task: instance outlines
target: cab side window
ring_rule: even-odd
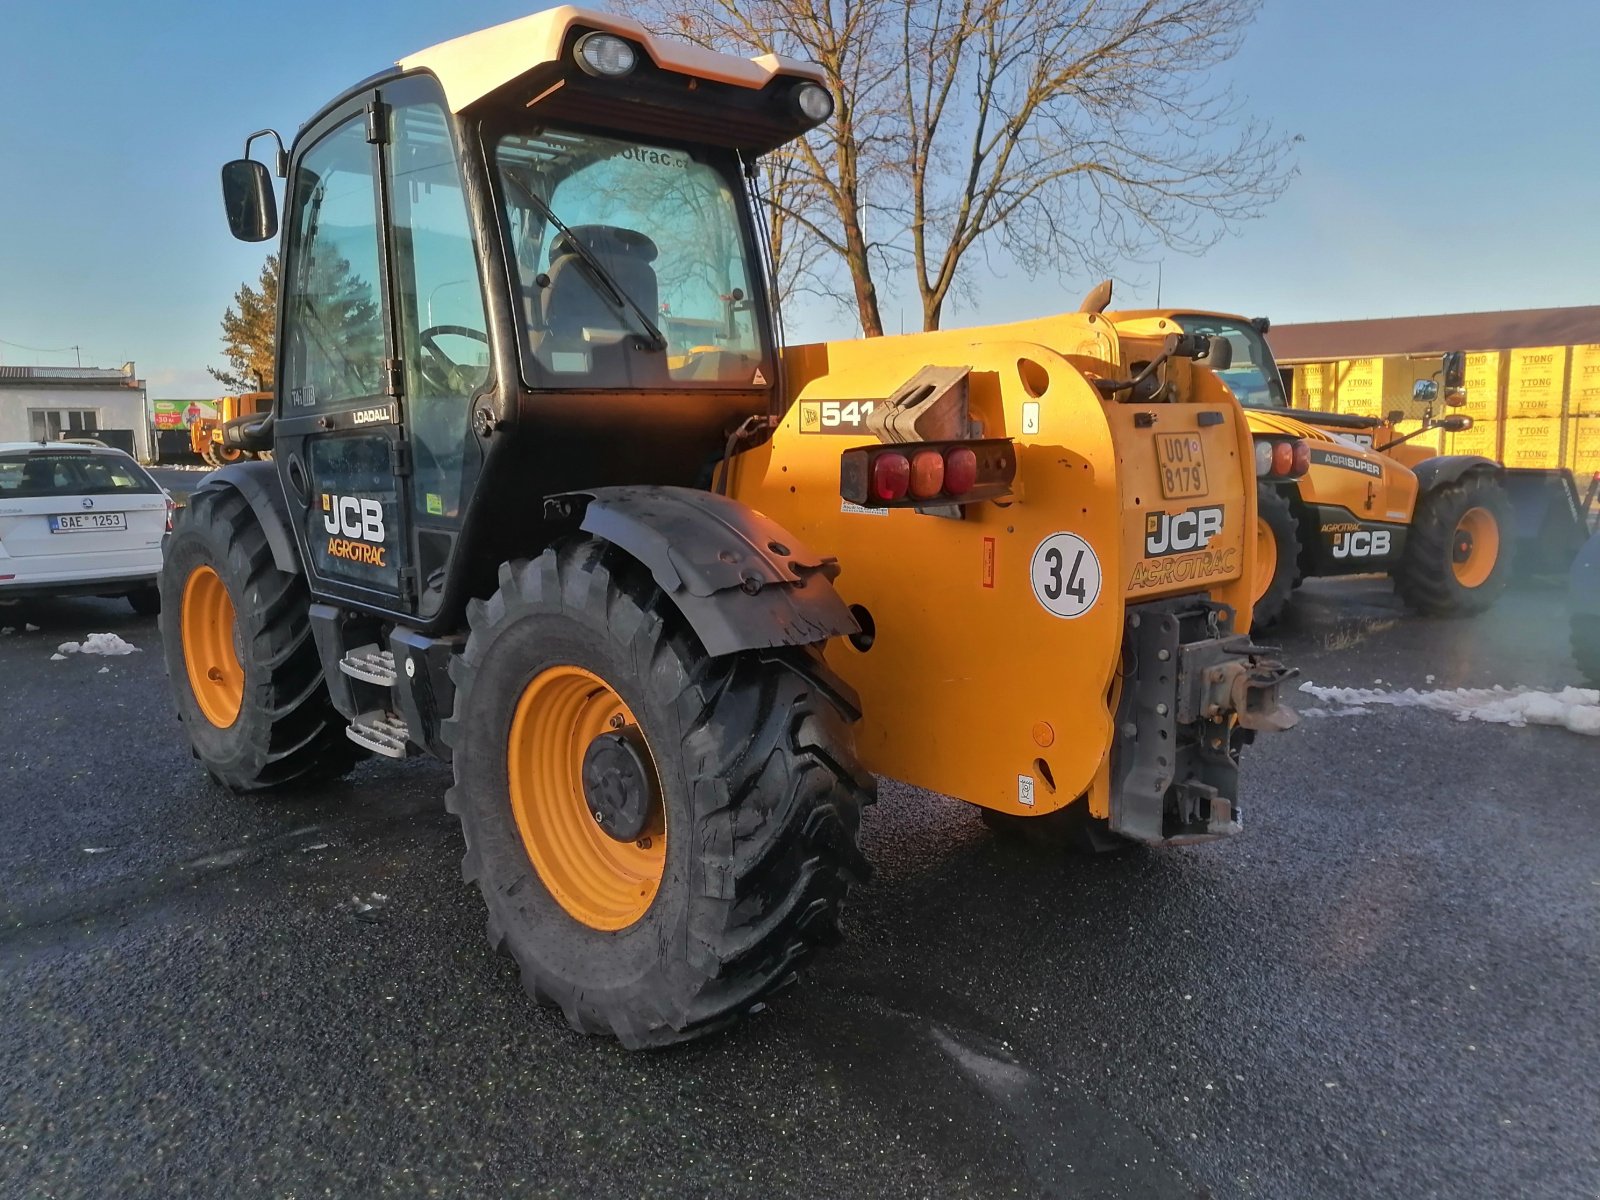
[[[468,210],[445,112],[438,103],[424,102],[393,108],[389,158],[394,247],[394,279],[407,420],[413,448],[415,507],[425,515],[449,518],[458,515],[467,448],[471,400],[484,386],[490,372],[487,324]]]
[[[284,412],[289,415],[301,410],[378,395],[382,392],[382,365],[385,354],[380,288],[380,247],[374,148],[366,140],[363,122],[356,118],[322,139],[302,158],[296,178],[298,217],[292,233],[292,256],[286,279]]]

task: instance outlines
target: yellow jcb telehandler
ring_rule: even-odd
[[[263,451],[249,448],[239,442],[241,426],[252,422],[272,410],[273,394],[267,390],[220,397],[216,403],[218,418],[197,418],[190,426],[191,450],[210,466],[217,467],[261,457]]]
[[[1266,469],[1259,473],[1255,564],[1252,585],[1253,621],[1259,628],[1277,621],[1303,578],[1388,573],[1401,600],[1414,610],[1429,615],[1468,615],[1490,607],[1516,572],[1525,575],[1564,574],[1586,535],[1579,494],[1570,470],[1513,468],[1477,455],[1442,455],[1413,439],[1435,429],[1458,433],[1472,427],[1471,416],[1445,411],[1463,404],[1464,353],[1454,352],[1433,358],[1438,367],[1382,418],[1290,408],[1283,379],[1266,340],[1267,320],[1175,309],[1105,314],[1119,331],[1149,335],[1183,331],[1229,342],[1229,367],[1219,372],[1244,406]],[[1270,442],[1299,438],[1307,449],[1303,470],[1291,470],[1283,451],[1273,452]],[[1418,428],[1406,434],[1397,429],[1408,408],[1417,409]]]
[[[276,158],[285,186],[276,405],[243,436],[275,459],[223,467],[195,493],[165,547],[163,637],[178,711],[202,765],[235,792],[342,775],[360,756],[435,753],[455,771],[446,802],[465,832],[464,874],[484,895],[490,943],[515,957],[528,990],[579,1029],[653,1047],[716,1030],[759,1004],[833,936],[848,887],[868,871],[856,834],[878,772],[942,791],[1029,826],[1069,824],[1104,838],[1160,845],[1224,837],[1240,830],[1238,761],[1255,732],[1292,723],[1277,694],[1288,672],[1246,636],[1255,524],[1255,454],[1239,405],[1210,370],[1205,337],[1125,335],[1091,312],[991,328],[786,348],[777,343],[753,181],[758,158],[828,120],[834,103],[813,66],[769,56],[744,61],[657,36],[623,18],[563,7],[423,50],[333,99]],[[260,242],[279,227],[269,170],[246,156],[223,167],[225,208],[235,235]]]

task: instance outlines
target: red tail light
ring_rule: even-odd
[[[978,457],[970,447],[959,446],[947,451],[944,460],[944,488],[947,493],[954,496],[963,496],[971,492],[977,481],[978,471]]]
[[[1009,438],[928,441],[857,447],[844,451],[841,457],[840,496],[848,502],[869,507],[938,507],[969,504],[1011,496],[1017,468],[1016,449]]]
[[[165,531],[170,534],[173,530],[175,510],[176,506],[170,495],[165,497]]]
[[[877,456],[871,464],[872,497],[878,501],[889,502],[899,501],[905,497],[909,488],[911,473],[911,462],[904,454],[897,452],[887,452]]]
[[[1287,476],[1291,474],[1293,467],[1293,446],[1291,442],[1281,441],[1274,444],[1272,457],[1271,474],[1279,476]]]
[[[1296,477],[1303,476],[1309,470],[1310,460],[1310,446],[1305,440],[1296,440],[1293,444],[1293,452],[1291,474]]]

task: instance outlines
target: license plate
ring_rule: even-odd
[[[54,515],[49,518],[51,533],[59,533],[126,529],[126,514],[119,512],[109,512],[103,513],[92,512],[77,514]]]
[[[1160,486],[1163,497],[1170,500],[1199,497],[1209,493],[1202,444],[1198,433],[1156,434],[1155,439]]]

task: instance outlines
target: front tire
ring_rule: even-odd
[[[856,843],[861,807],[873,799],[874,780],[855,763],[849,722],[808,675],[815,651],[801,647],[777,657],[745,652],[711,659],[670,601],[634,561],[603,542],[586,539],[502,567],[495,596],[469,606],[470,637],[451,669],[458,689],[454,715],[444,726],[456,776],[446,806],[460,818],[467,846],[462,876],[479,887],[488,907],[488,940],[518,962],[524,986],[537,1001],[558,1007],[577,1031],[615,1036],[631,1049],[677,1043],[723,1027],[790,981],[816,948],[837,938],[837,918],[850,884],[869,872]],[[599,826],[584,775],[593,744],[611,735],[643,747],[646,815],[616,836]]]
[[[1298,528],[1290,502],[1279,487],[1263,483],[1258,483],[1258,514],[1256,528],[1256,569],[1252,583],[1252,628],[1265,628],[1275,623],[1282,615],[1298,582],[1298,564],[1300,549]]]
[[[150,586],[128,593],[126,598],[136,614],[143,616],[153,616],[159,614],[161,607],[160,592],[158,586]]]
[[[1504,590],[1510,578],[1512,514],[1510,503],[1500,483],[1486,471],[1475,471],[1454,482],[1434,488],[1419,498],[1401,561],[1393,572],[1395,589],[1403,602],[1422,614],[1442,616],[1472,615],[1487,610]]]
[[[345,737],[345,719],[332,707],[309,623],[309,598],[304,576],[277,570],[264,534],[248,503],[232,488],[200,490],[177,515],[165,548],[160,583],[160,622],[166,666],[181,721],[201,762],[220,783],[235,791],[251,791],[343,775],[366,754]]]

